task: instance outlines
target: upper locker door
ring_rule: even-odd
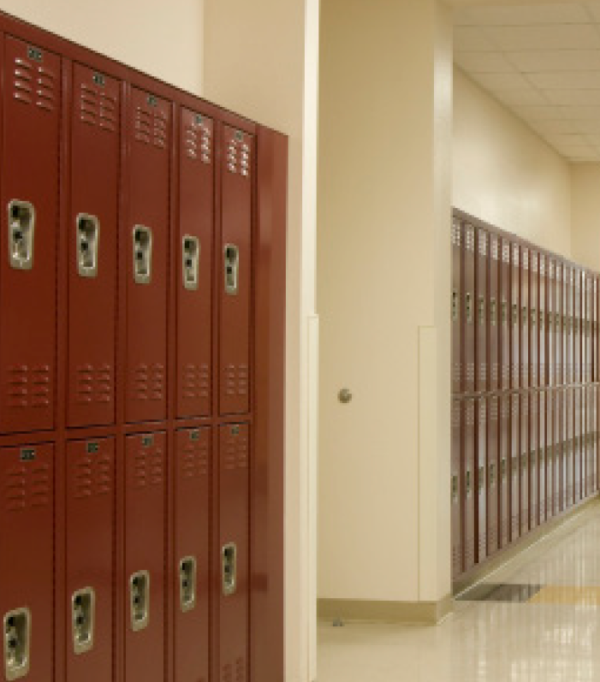
[[[452,243],[452,292],[451,309],[452,331],[452,394],[460,394],[462,385],[462,341],[461,337],[462,317],[462,307],[461,303],[462,293],[462,227],[460,219],[456,215],[453,219],[451,239]]]
[[[221,415],[247,413],[250,408],[250,340],[252,241],[252,191],[254,138],[250,135],[224,125],[221,135],[221,241],[218,285],[220,293],[219,408]]]
[[[2,204],[2,225],[0,279],[0,308],[3,314],[0,329],[0,432],[13,432],[52,429],[54,425],[54,412],[56,337],[56,266],[58,203],[59,146],[61,97],[60,60],[58,56],[11,37],[6,37],[4,45],[3,160],[1,172]]]
[[[83,65],[75,64],[73,68],[73,94],[71,118],[71,170],[70,216],[68,226],[69,269],[68,280],[68,406],[67,422],[70,427],[112,424],[115,418],[115,349],[119,158],[120,146],[120,83]]]
[[[177,417],[209,416],[211,410],[212,339],[211,332],[212,270],[214,203],[214,176],[213,123],[211,119],[183,108],[180,115],[179,186],[179,227],[177,233],[175,249],[179,255],[177,259]]]
[[[128,124],[128,144],[129,152],[128,175],[124,182],[129,191],[129,217],[124,229],[123,241],[126,245],[127,260],[126,277],[126,421],[133,422],[159,420],[167,418],[167,384],[166,377],[167,355],[167,287],[169,226],[169,179],[171,111],[171,104],[137,88],[132,88],[129,101]]]

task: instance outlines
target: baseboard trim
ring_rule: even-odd
[[[437,602],[406,602],[339,599],[318,599],[318,617],[323,620],[348,622],[409,624],[426,625],[436,625],[448,615],[453,609],[453,596],[449,594]]]

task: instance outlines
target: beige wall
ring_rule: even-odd
[[[572,245],[573,257],[576,262],[600,272],[600,164],[574,164],[572,168]]]
[[[454,115],[453,202],[455,206],[497,226],[519,235],[560,254],[571,255],[571,188],[570,165],[528,127],[467,77],[461,70],[455,68]]]
[[[202,38],[203,32],[203,0],[68,0],[0,0],[0,9],[64,37],[77,42],[196,94],[202,94],[203,52]]]

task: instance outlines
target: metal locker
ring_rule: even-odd
[[[547,473],[546,430],[546,392],[542,389],[538,395],[538,445],[537,450],[538,472],[537,480],[538,484],[538,515],[539,523],[543,524],[546,519],[547,493]]]
[[[115,384],[117,265],[120,141],[120,82],[77,63],[73,67],[73,96],[71,108],[70,201],[68,228],[68,356],[67,375],[68,387],[67,424],[71,427],[113,424],[115,419]]]
[[[171,144],[171,103],[132,87],[128,105],[128,152],[127,177],[123,180],[128,196],[128,216],[122,241],[126,246],[127,262],[125,294],[126,298],[126,422],[165,420],[167,413],[166,395],[167,387],[166,367],[167,357],[167,279],[169,255],[169,191]]]
[[[249,428],[247,424],[233,425],[220,426],[219,482],[218,579],[219,592],[218,601],[219,636],[218,666],[219,680],[247,680],[248,662],[249,571],[249,493],[250,437]]]
[[[520,473],[521,469],[520,462],[520,399],[518,394],[514,394],[509,397],[510,405],[510,512],[510,539],[513,543],[520,535]]]
[[[501,320],[499,279],[500,263],[500,241],[498,236],[492,233],[489,237],[488,285],[488,302],[489,307],[488,314],[488,341],[489,365],[488,390],[497,391],[500,384],[499,349],[499,340]]]
[[[500,412],[499,437],[499,454],[498,458],[499,470],[498,474],[499,496],[499,547],[504,548],[509,544],[511,524],[510,511],[510,468],[511,464],[510,399],[508,396],[504,395],[499,398]]]
[[[511,277],[510,254],[510,242],[506,239],[502,239],[501,244],[500,281],[500,304],[499,313],[500,335],[500,388],[507,391],[510,387],[511,371],[511,347],[510,343],[511,323]]]
[[[582,379],[582,367],[581,340],[582,342],[581,327],[582,297],[581,272],[577,267],[573,267],[574,279],[574,300],[573,317],[574,321],[573,328],[574,358],[574,368],[573,383],[581,383]]]
[[[545,329],[546,333],[546,362],[547,368],[546,377],[547,385],[551,386],[555,386],[556,368],[556,359],[555,348],[556,336],[555,327],[556,319],[555,315],[556,311],[556,264],[554,259],[548,257],[547,261],[546,300],[547,304]]]
[[[594,382],[598,381],[600,377],[599,368],[599,340],[598,336],[599,332],[598,323],[598,277],[593,277],[593,284],[592,315],[592,337],[593,357],[592,380]]]
[[[521,428],[520,441],[520,463],[521,467],[520,482],[520,534],[523,535],[527,533],[529,529],[529,517],[530,513],[529,500],[529,441],[530,403],[528,391],[521,394],[520,407],[520,424]]]
[[[586,296],[584,312],[584,327],[585,363],[584,382],[588,383],[592,381],[592,355],[591,332],[592,282],[591,277],[589,273],[585,273],[585,288]]]
[[[473,393],[475,389],[475,228],[466,222],[463,226],[462,240],[463,252],[463,312],[462,339],[464,356],[463,361],[463,377],[462,390],[466,393]]]
[[[498,551],[498,544],[499,520],[498,514],[499,506],[499,481],[501,476],[498,457],[499,451],[498,443],[499,415],[500,404],[498,396],[491,396],[487,402],[488,413],[487,436],[487,459],[486,463],[487,479],[486,493],[487,533],[487,557]]]
[[[529,255],[529,249],[525,246],[521,246],[520,294],[521,316],[521,331],[520,335],[521,339],[520,357],[521,365],[521,387],[525,388],[529,387],[529,375],[530,371],[529,364],[529,269],[530,260]]]
[[[476,404],[474,399],[465,399],[462,406],[462,428],[461,475],[463,483],[461,501],[462,507],[464,571],[466,571],[473,567],[475,563],[475,506],[477,498],[475,494],[475,455],[476,451],[475,440],[475,432]]]
[[[538,324],[537,328],[538,332],[538,384],[543,387],[547,385],[547,365],[546,361],[547,335],[548,330],[547,325],[547,262],[545,254],[539,254],[539,278],[538,301]]]
[[[122,578],[122,584],[125,595],[125,679],[129,682],[164,682],[164,618],[165,522],[166,436],[163,431],[141,435],[126,436],[125,450],[125,574]]]
[[[555,515],[555,489],[556,467],[556,451],[554,445],[554,390],[550,388],[546,392],[545,427],[546,467],[546,517],[549,519]]]
[[[476,272],[475,276],[476,296],[475,358],[476,366],[475,390],[479,392],[488,390],[488,349],[487,314],[488,302],[489,238],[488,233],[482,229],[477,229]]]
[[[539,385],[539,325],[538,317],[539,311],[538,307],[539,303],[539,256],[537,252],[530,250],[529,271],[529,307],[530,313],[529,336],[529,386],[536,387]]]
[[[172,586],[174,619],[174,648],[175,682],[193,682],[209,679],[209,604],[210,570],[209,548],[210,534],[210,477],[211,455],[211,430],[207,428],[180,430],[176,433],[176,454],[174,528],[173,532],[175,559],[174,582]]]
[[[462,572],[463,568],[462,525],[462,503],[463,487],[461,483],[461,420],[462,402],[460,398],[453,397],[452,402],[451,429],[451,519],[452,545],[452,571],[453,579],[457,578]]]
[[[211,119],[182,107],[180,116],[179,165],[179,218],[174,247],[177,256],[177,281],[175,286],[177,294],[177,418],[207,416],[211,413],[212,361],[212,284],[214,197],[214,125]]]
[[[111,678],[113,668],[114,556],[115,488],[115,446],[113,438],[82,441],[72,441],[67,444],[66,519],[66,619],[67,681],[74,682],[84,679],[90,682],[105,682]]]
[[[562,389],[555,388],[553,402],[554,408],[553,423],[555,462],[554,495],[554,505],[555,515],[564,511],[564,454],[563,421],[563,393]]]
[[[574,305],[575,285],[575,276],[573,268],[568,267],[567,296],[567,318],[568,322],[567,375],[567,383],[573,383],[576,381],[575,376],[575,345],[574,341],[575,329],[575,309]]]
[[[488,423],[487,408],[487,401],[484,397],[476,400],[475,444],[476,448],[475,458],[476,468],[475,474],[476,482],[476,527],[477,551],[476,560],[480,564],[487,556],[487,509],[486,505],[487,497],[487,427]]]
[[[520,246],[516,243],[512,243],[511,246],[511,387],[517,390],[520,386],[521,364],[521,315],[520,311],[521,305],[520,301],[521,261]]]
[[[3,497],[0,507],[0,580],[0,613],[3,631],[2,679],[9,680],[25,679],[29,682],[47,682],[53,678],[54,615],[53,610],[54,533],[53,524],[54,494],[54,446],[49,444],[0,449],[0,487]]]
[[[581,389],[577,386],[573,391],[574,406],[573,409],[573,448],[574,470],[574,487],[573,498],[575,504],[580,501],[581,497],[582,467],[581,432]]]
[[[53,429],[55,416],[56,314],[56,262],[58,223],[59,142],[61,107],[61,65],[59,56],[6,35],[4,42],[3,161],[1,179],[3,236],[0,240],[0,308],[2,312],[0,331],[0,432],[19,432]]]
[[[554,327],[555,333],[555,385],[559,386],[565,384],[565,371],[564,360],[565,354],[564,350],[566,334],[565,333],[565,326],[564,307],[565,299],[564,290],[565,286],[564,279],[564,272],[562,262],[557,260],[555,273],[556,281],[555,312],[555,323]]]
[[[250,408],[250,338],[252,243],[252,184],[254,157],[254,138],[248,134],[224,125],[221,136],[222,152],[221,193],[221,239],[219,276],[220,306],[220,346],[219,355],[220,377],[220,415],[247,413]]]
[[[566,509],[570,508],[574,502],[574,433],[573,435],[574,420],[573,407],[574,409],[573,391],[572,387],[565,390],[565,420],[566,428],[565,432],[566,436]]]
[[[592,462],[591,483],[592,487],[592,493],[596,493],[598,490],[598,428],[598,390],[597,386],[592,386],[591,391],[591,398],[592,402],[591,409],[591,421],[592,443],[592,454],[591,458]]]
[[[463,323],[462,306],[462,255],[463,251],[462,238],[462,225],[459,217],[454,217],[452,227],[452,285],[451,312],[452,334],[452,393],[457,394],[461,392],[463,371],[462,364],[462,336],[461,332]]]
[[[534,529],[539,524],[539,509],[540,493],[539,488],[540,462],[538,461],[539,453],[538,447],[539,443],[539,393],[530,390],[529,395],[529,509],[529,517],[530,515],[529,528]]]

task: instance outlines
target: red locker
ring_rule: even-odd
[[[539,397],[537,392],[530,391],[529,396],[529,517],[530,515],[529,528],[534,529],[539,524],[539,503],[540,499],[539,486],[540,462],[538,461],[539,427]]]
[[[67,444],[66,527],[66,607],[67,681],[74,682],[84,679],[90,682],[105,682],[111,679],[113,667],[113,632],[114,536],[113,532],[115,517],[115,455],[114,438],[83,441],[72,441]]]
[[[546,317],[547,305],[547,262],[545,254],[539,254],[539,279],[538,302],[538,355],[539,363],[538,380],[539,386],[543,387],[547,385],[547,368],[546,359],[547,337],[547,321]]]
[[[564,511],[564,495],[565,477],[563,423],[563,406],[564,402],[563,397],[564,394],[562,390],[554,389],[554,416],[553,427],[554,431],[555,469],[554,492],[555,498],[554,503],[555,515]]]
[[[475,336],[476,344],[475,352],[476,360],[475,390],[479,392],[488,390],[489,377],[488,372],[488,346],[487,303],[489,290],[488,283],[489,259],[489,235],[484,229],[477,229],[476,282],[476,289],[477,307]]]
[[[540,524],[544,523],[546,519],[547,489],[546,434],[546,391],[540,391],[538,398],[538,446],[537,450],[538,472],[537,480],[538,484],[538,516]]]
[[[511,387],[516,389],[520,387],[521,364],[521,320],[520,307],[521,259],[520,248],[517,243],[512,243],[511,246]]]
[[[454,579],[462,573],[463,567],[462,530],[462,515],[461,502],[463,492],[461,482],[461,420],[462,400],[453,397],[452,403],[451,432],[452,437],[451,446],[451,517],[452,539],[452,574]]]
[[[466,393],[473,393],[475,389],[475,264],[475,228],[466,222],[463,226],[463,281],[464,299],[462,335],[462,340],[464,348],[463,369],[463,386],[462,390]]]
[[[491,391],[497,391],[500,384],[499,349],[500,321],[501,315],[499,298],[500,240],[498,236],[493,233],[489,235],[488,290],[489,294],[488,329],[489,374],[488,381],[488,389]]]
[[[585,358],[584,375],[584,382],[588,383],[592,381],[592,357],[591,334],[591,328],[592,284],[592,280],[589,273],[585,273],[585,294],[586,296],[584,304],[584,325],[583,329],[584,337]]]
[[[565,383],[564,352],[564,344],[565,340],[564,325],[565,321],[564,316],[564,274],[562,262],[557,260],[555,273],[556,279],[555,314],[555,323],[554,327],[555,335],[555,385],[559,386]]]
[[[530,314],[529,337],[529,386],[536,387],[539,385],[539,350],[538,345],[539,341],[538,320],[539,288],[539,256],[537,252],[530,250],[529,271],[529,304]]]
[[[211,412],[212,320],[212,282],[214,197],[214,125],[211,119],[184,108],[180,112],[179,166],[179,220],[174,249],[178,253],[176,290],[177,299],[177,417],[208,416]]]
[[[517,394],[513,394],[510,398],[510,459],[511,463],[510,486],[510,525],[511,523],[510,537],[512,543],[520,536],[520,473],[521,469],[520,462],[521,458],[520,453],[520,399]]]
[[[228,425],[220,427],[219,527],[218,536],[219,556],[217,576],[218,594],[219,641],[218,668],[219,680],[247,680],[248,658],[249,575],[249,498],[250,434],[248,425]]]
[[[457,394],[461,392],[463,371],[462,364],[462,342],[461,333],[463,321],[461,299],[462,301],[462,254],[463,250],[462,239],[462,227],[460,219],[454,216],[452,227],[452,292],[451,309],[452,331],[452,393]]]
[[[126,436],[125,459],[125,575],[123,579],[126,606],[125,613],[126,632],[125,641],[125,679],[129,682],[163,682],[165,673],[164,658],[164,640],[165,520],[166,434],[160,433]]]
[[[174,582],[172,586],[174,617],[174,648],[175,682],[186,682],[207,681],[209,677],[209,612],[210,566],[209,551],[210,529],[210,487],[211,433],[210,429],[179,430],[176,435],[176,469],[175,478],[174,543],[175,559]]]
[[[171,103],[132,87],[128,107],[128,147],[129,157],[124,185],[128,194],[128,216],[122,241],[126,246],[127,257],[126,294],[126,421],[130,423],[165,419],[167,415],[166,395],[167,327],[167,282],[169,249],[169,195],[171,128]]]
[[[556,310],[556,261],[552,258],[547,258],[547,281],[546,285],[547,289],[546,296],[547,309],[546,316],[546,346],[545,350],[547,370],[546,375],[547,385],[551,386],[555,386],[556,370],[556,356],[555,349],[556,337],[555,324],[556,320],[555,316]]]
[[[73,94],[71,116],[70,214],[68,228],[68,365],[67,369],[68,389],[67,424],[72,427],[113,424],[115,419],[115,383],[118,205],[120,137],[120,82],[80,64],[73,64]]]
[[[565,390],[565,432],[566,436],[565,440],[566,450],[566,509],[570,508],[574,502],[574,433],[573,435],[574,420],[573,407],[574,409],[573,391],[572,387]]]
[[[573,415],[574,419],[573,432],[573,447],[574,469],[574,503],[581,501],[582,491],[581,485],[582,483],[582,460],[581,437],[581,388],[574,388],[574,402]]]
[[[61,67],[59,56],[7,36],[4,43],[3,153],[2,178],[2,232],[9,237],[0,240],[0,308],[2,312],[0,331],[0,433],[52,429],[54,425],[55,364],[56,360],[56,261],[58,222],[59,141],[61,106]]]
[[[250,341],[252,242],[252,183],[254,159],[254,140],[252,136],[225,126],[222,131],[221,209],[221,240],[219,276],[220,306],[220,415],[247,413],[250,408]]]
[[[504,395],[500,397],[499,453],[499,547],[502,548],[509,544],[511,523],[510,512],[510,466],[511,460],[510,455],[511,451],[510,414],[510,398]]]
[[[566,291],[567,299],[566,304],[567,326],[567,336],[566,383],[571,384],[575,381],[574,348],[574,282],[575,282],[573,269],[568,264],[567,269]]]
[[[546,393],[546,472],[547,505],[546,507],[548,520],[556,514],[556,488],[557,466],[557,450],[555,446],[554,430],[555,432],[554,422],[555,416],[554,389],[549,389]]]
[[[487,435],[488,416],[487,411],[487,400],[483,398],[476,401],[476,412],[477,416],[475,425],[476,437],[476,488],[477,492],[476,513],[477,563],[481,563],[487,556]]]
[[[53,599],[54,537],[53,532],[54,446],[48,444],[0,449],[0,487],[4,495],[0,509],[0,581],[0,614],[3,630],[3,679],[12,680],[24,678],[29,682],[47,682],[53,679]]]
[[[574,297],[573,320],[574,365],[573,383],[581,383],[582,379],[582,354],[581,341],[582,343],[581,328],[582,296],[581,283],[581,278],[582,274],[578,267],[573,267],[574,279]]]
[[[501,244],[500,281],[500,313],[499,317],[500,323],[500,385],[503,390],[508,390],[510,387],[511,369],[511,346],[510,342],[511,324],[510,320],[511,284],[510,247],[510,242],[503,238]]]
[[[529,499],[530,492],[529,485],[529,435],[530,413],[530,402],[528,393],[523,393],[520,402],[520,414],[521,436],[520,440],[521,456],[520,493],[520,534],[523,535],[527,533],[529,529],[530,514]]]
[[[477,496],[475,494],[475,456],[476,452],[475,435],[476,401],[471,399],[466,399],[463,403],[462,423],[463,427],[463,434],[462,438],[463,444],[461,455],[461,470],[463,483],[462,510],[463,534],[464,569],[466,571],[473,567],[475,560],[475,508]]]
[[[521,346],[520,350],[521,370],[521,387],[526,389],[529,385],[529,372],[530,374],[529,361],[530,357],[529,352],[529,266],[530,260],[528,247],[523,245],[521,248],[520,293],[521,317]]]
[[[487,439],[487,460],[486,464],[487,474],[486,508],[487,518],[487,556],[491,555],[497,551],[498,546],[499,519],[498,515],[499,505],[499,483],[500,473],[498,456],[499,450],[498,444],[499,414],[500,405],[498,396],[491,396],[487,402],[488,414]]]
[[[592,377],[592,381],[596,382],[600,379],[599,366],[599,340],[598,336],[599,332],[598,325],[598,277],[594,277],[593,280],[592,316],[592,354],[593,358]]]

